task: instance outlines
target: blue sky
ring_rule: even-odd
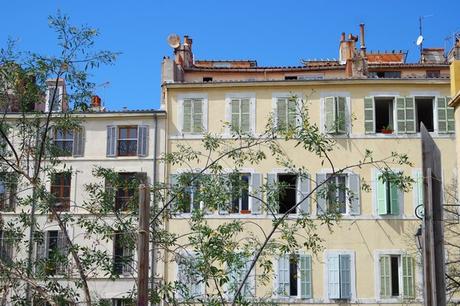
[[[193,38],[193,48],[196,59],[256,59],[259,65],[298,65],[301,59],[316,58],[338,58],[338,44],[341,32],[358,34],[360,22],[366,23],[366,44],[369,50],[409,50],[409,61],[418,61],[418,50],[415,44],[418,33],[418,16],[429,16],[424,19],[424,47],[450,47],[453,42],[444,40],[460,29],[458,18],[460,10],[460,1],[450,0],[429,1],[425,0],[347,1],[302,1],[288,0],[278,1],[234,0],[230,1],[138,0],[127,1],[89,0],[72,1],[68,0],[24,1],[3,1],[0,22],[0,46],[4,46],[9,36],[18,40],[19,49],[50,54],[56,48],[54,32],[48,28],[47,17],[56,13],[58,9],[71,17],[71,22],[75,24],[87,24],[100,30],[101,34],[97,41],[98,48],[122,52],[115,65],[94,71],[93,81],[99,84],[110,82],[109,86],[100,86],[97,93],[101,96],[106,106],[111,109],[159,108],[160,94],[160,64],[164,55],[173,55],[165,39],[169,33],[187,34]]]

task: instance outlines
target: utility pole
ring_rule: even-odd
[[[137,306],[147,306],[148,304],[149,259],[149,223],[150,203],[149,198],[150,194],[149,189],[146,185],[140,183],[139,190],[139,220],[138,243],[138,297]]]

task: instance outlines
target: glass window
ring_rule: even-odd
[[[54,198],[55,203],[54,203],[56,211],[68,211],[70,207],[70,199],[71,177],[71,173],[67,172],[62,173],[56,173],[52,175],[51,184],[51,193]]]
[[[137,126],[122,126],[118,128],[118,156],[135,156],[137,153],[138,131]]]
[[[57,152],[56,151],[57,156],[71,156],[73,151],[73,130],[69,130],[56,128],[54,130],[54,147],[56,148]]]

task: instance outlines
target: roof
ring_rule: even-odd
[[[367,53],[366,55],[368,63],[368,64],[381,63],[397,63],[401,64],[405,63],[405,53]]]
[[[194,66],[197,67],[209,68],[213,67],[220,68],[244,68],[257,67],[257,61],[253,60],[195,60],[194,62]]]

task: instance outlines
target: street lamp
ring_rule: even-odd
[[[423,246],[422,243],[421,236],[422,238],[422,225],[420,225],[418,229],[417,230],[417,231],[414,236],[415,236],[416,240],[416,245],[418,250],[421,251]]]

